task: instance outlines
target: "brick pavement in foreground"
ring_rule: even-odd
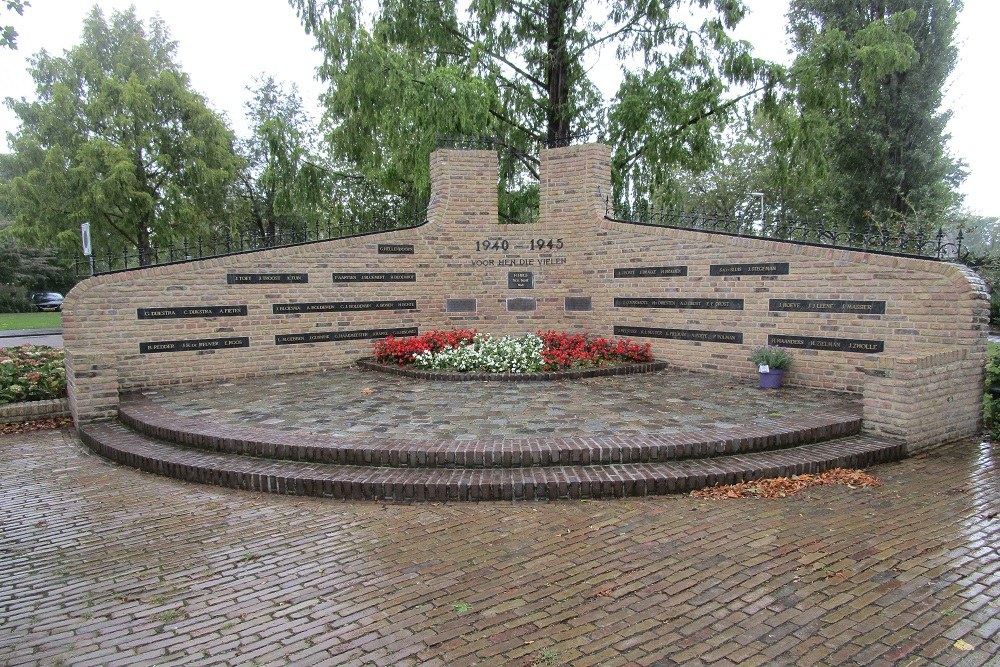
[[[817,487],[787,499],[710,501],[681,496],[621,500],[542,503],[424,503],[404,505],[263,495],[190,484],[117,466],[88,451],[69,431],[0,437],[0,662],[4,665],[703,665],[986,665],[1000,662],[1000,495],[997,456],[987,443],[965,442],[872,469],[885,483],[878,488]]]

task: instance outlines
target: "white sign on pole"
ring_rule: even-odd
[[[83,254],[88,257],[92,255],[90,227],[90,222],[86,223],[81,223],[81,229]]]

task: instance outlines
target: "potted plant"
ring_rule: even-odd
[[[749,359],[758,367],[759,377],[759,387],[763,389],[775,389],[780,387],[784,372],[790,367],[792,359],[789,353],[783,348],[771,346],[765,346],[754,349]]]

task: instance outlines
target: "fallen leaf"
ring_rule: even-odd
[[[361,393],[366,396],[371,395],[375,392],[374,391],[373,389],[369,387],[365,387],[361,389]]]
[[[963,640],[959,639],[952,645],[957,649],[963,651],[972,651],[974,648],[974,646]]]
[[[862,471],[838,468],[818,475],[810,474],[759,480],[732,485],[718,486],[694,491],[690,494],[696,497],[717,499],[754,497],[769,498],[782,498],[796,494],[808,487],[837,483],[846,485],[853,489],[880,486],[881,482],[877,478]]]
[[[0,434],[12,434],[56,429],[73,424],[71,417],[58,417],[56,418],[46,419],[16,423],[11,423],[0,425]]]

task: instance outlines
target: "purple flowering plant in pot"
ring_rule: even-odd
[[[758,368],[759,376],[759,387],[763,389],[775,389],[780,388],[784,373],[791,365],[792,359],[789,353],[783,348],[772,346],[764,346],[754,349],[751,354],[750,359]]]

